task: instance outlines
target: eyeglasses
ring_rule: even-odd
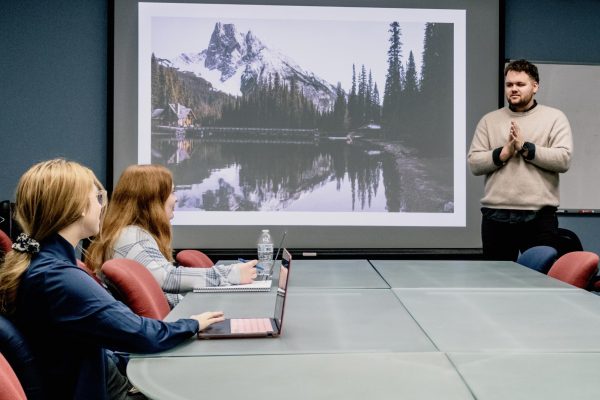
[[[97,199],[99,204],[103,207],[106,205],[108,201],[107,192],[106,190],[98,190],[97,195]]]

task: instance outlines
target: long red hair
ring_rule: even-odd
[[[89,247],[86,258],[86,262],[97,274],[103,263],[113,257],[114,250],[113,246],[123,228],[130,225],[136,225],[149,232],[157,242],[161,252],[169,261],[173,261],[171,242],[172,238],[171,225],[165,210],[165,204],[172,191],[173,185],[172,173],[165,167],[158,165],[132,165],[125,169],[116,185],[107,208],[102,230]]]

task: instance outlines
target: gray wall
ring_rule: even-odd
[[[18,177],[34,162],[60,156],[77,160],[92,168],[102,181],[106,183],[107,169],[107,132],[108,8],[109,0],[1,0],[0,8],[0,200],[12,198]],[[600,30],[595,22],[600,12],[600,0],[505,0],[505,56],[510,59],[521,58],[548,62],[600,64]],[[560,224],[575,231],[579,234],[586,249],[600,253],[600,217],[561,216]]]
[[[108,29],[107,0],[1,0],[0,5],[0,200],[13,199],[15,187],[21,174],[35,162],[55,157],[63,157],[79,161],[93,169],[101,181],[105,182],[106,177],[107,139],[107,35]]]

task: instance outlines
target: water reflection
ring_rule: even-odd
[[[398,145],[355,140],[351,142],[323,138],[318,141],[308,141],[303,143],[282,141],[246,142],[226,140],[184,139],[157,139],[153,141],[153,162],[164,164],[173,171],[179,210],[190,209],[210,211],[357,211],[420,212],[453,212],[451,158],[428,161],[419,159],[418,155]],[[437,169],[436,176],[430,174]]]
[[[180,139],[176,141],[178,146],[175,151],[167,161],[168,164],[178,164],[190,158],[190,154],[193,148],[193,141],[185,139]]]

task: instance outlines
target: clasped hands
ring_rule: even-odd
[[[525,142],[523,138],[522,134],[518,125],[515,121],[511,121],[510,129],[507,141],[503,147],[499,157],[502,162],[507,162],[510,158],[519,153],[523,148]],[[527,156],[527,151],[522,155]]]

